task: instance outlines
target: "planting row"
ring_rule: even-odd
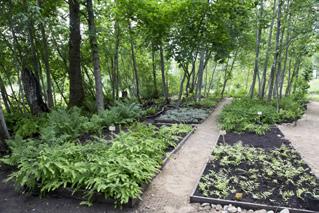
[[[252,203],[252,205],[241,205],[248,208],[258,204],[267,205],[273,207],[285,207],[318,211],[319,209],[319,181],[311,171],[311,170],[296,151],[287,140],[282,139],[282,134],[280,134],[278,129],[273,128],[270,132],[266,133],[266,138],[272,138],[277,137],[277,140],[268,141],[268,144],[263,145],[264,136],[254,136],[250,133],[242,135],[234,133],[220,137],[217,145],[212,152],[210,161],[207,164],[194,195],[195,200],[202,200],[199,198],[212,198],[212,202],[219,203],[218,199],[233,201],[237,201],[239,205],[246,203]],[[250,142],[253,136],[256,141]]]
[[[292,122],[300,118],[304,112],[305,108],[305,101],[297,98],[290,97],[286,97],[277,102],[275,101],[269,102],[261,100],[255,100],[244,98],[236,99],[229,105],[224,108],[219,119],[220,124],[221,128],[227,131],[242,132],[253,132],[260,135],[265,133],[270,130],[270,126],[279,123]]]

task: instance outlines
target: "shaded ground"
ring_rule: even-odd
[[[302,118],[296,122],[296,125],[292,124],[287,124],[279,125],[279,127],[287,139],[289,139],[292,143],[292,144],[311,168],[317,177],[319,177],[319,102],[310,102],[306,112]]]

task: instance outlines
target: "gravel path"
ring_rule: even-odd
[[[293,145],[302,156],[307,163],[312,169],[312,170],[317,177],[319,177],[319,102],[310,102],[306,112],[302,118],[296,122],[296,125],[290,124],[285,124],[278,126],[284,134],[286,138],[287,138],[291,141]]]
[[[219,135],[219,131],[217,125],[217,117],[224,105],[230,102],[229,98],[221,102],[217,108],[208,118],[204,123],[200,124],[194,134],[190,137],[179,151],[166,165],[163,170],[152,182],[145,194],[144,192],[143,200],[137,208],[136,212],[145,212],[149,213],[153,212],[160,213],[177,213],[198,212],[198,204],[189,204],[189,197],[195,185],[197,180],[200,176],[200,172],[207,161]]]

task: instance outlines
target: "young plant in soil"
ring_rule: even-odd
[[[236,200],[236,193],[243,193],[241,201],[260,203],[275,206],[285,206],[294,208],[311,209],[312,205],[306,195],[314,197],[319,189],[319,182],[316,177],[312,174],[310,169],[304,162],[296,151],[291,146],[283,145],[279,148],[271,149],[267,150],[258,148],[243,146],[240,142],[232,146],[227,144],[221,144],[216,147],[212,153],[211,160],[206,168],[203,176],[200,181],[197,193],[203,196],[224,199]]]

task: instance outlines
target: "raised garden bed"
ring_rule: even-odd
[[[140,123],[128,130],[129,132],[120,133],[114,140],[97,142],[95,146],[95,142],[78,144],[69,144],[43,150],[40,158],[36,155],[29,159],[31,164],[35,166],[33,171],[22,169],[22,171],[13,171],[16,179],[12,179],[20,181],[20,177],[25,178],[30,172],[31,178],[27,181],[32,185],[20,185],[21,189],[26,189],[25,192],[30,192],[34,195],[38,195],[41,189],[54,197],[70,198],[85,201],[84,204],[92,204],[92,202],[113,203],[120,205],[119,200],[111,199],[107,191],[100,193],[98,188],[87,188],[87,185],[69,182],[67,178],[64,182],[65,184],[61,185],[57,182],[58,187],[42,189],[51,185],[51,181],[58,181],[70,175],[70,169],[75,171],[74,177],[82,177],[81,171],[85,170],[83,174],[87,174],[88,178],[83,175],[86,181],[90,181],[95,184],[95,179],[103,181],[112,185],[117,184],[119,189],[114,188],[114,190],[127,190],[123,184],[123,177],[134,178],[144,175],[145,179],[135,180],[136,182],[134,190],[138,190],[137,194],[131,195],[123,203],[131,207],[138,201],[139,194],[143,193],[151,179],[157,174],[175,152],[180,149],[187,139],[193,133],[194,128],[184,125],[165,125],[170,128],[163,128],[159,125],[153,126]],[[33,179],[33,174],[43,172],[48,172],[47,180]],[[42,170],[42,167],[36,162],[45,160],[40,164],[50,166],[50,170]],[[85,157],[88,152],[88,157],[81,158],[82,152]],[[86,164],[91,165],[79,168],[79,166]],[[150,171],[145,177],[145,173],[149,168]],[[66,166],[62,166],[63,162],[67,162]],[[50,174],[51,169],[54,169],[53,174]],[[112,149],[112,153],[108,152],[108,149]],[[80,160],[72,160],[79,157]],[[124,163],[121,159],[127,159]],[[100,143],[106,142],[105,146]],[[98,165],[95,164],[96,160],[98,160]],[[53,159],[52,156],[59,156]],[[122,154],[122,150],[125,150],[124,154]],[[113,177],[108,176],[112,173]],[[92,166],[94,170],[89,169]],[[75,187],[71,184],[77,184]],[[120,183],[116,183],[118,179]],[[61,164],[62,170],[59,166]],[[116,195],[123,195],[119,193]]]
[[[211,112],[210,110],[206,109],[202,109],[186,107],[182,107],[180,108],[170,108],[166,110],[162,113],[157,116],[154,120],[155,123],[172,123],[170,124],[176,123],[193,124],[197,124],[201,123],[208,117]]]
[[[193,127],[191,131],[185,134],[181,135],[182,139],[177,141],[176,142],[176,146],[174,147],[172,146],[168,147],[165,157],[162,162],[161,169],[152,177],[154,178],[160,173],[163,167],[167,164],[170,159],[177,151],[181,149],[181,148],[187,140],[194,132],[196,129],[196,127]],[[51,193],[51,196],[63,198],[68,198],[75,199],[81,201],[85,199],[85,195],[86,191],[84,190],[78,190],[78,191],[74,193],[74,191],[70,188],[61,188]],[[93,202],[96,203],[96,202],[101,203],[112,205],[115,203],[115,199],[106,198],[100,193],[95,193],[93,197]],[[140,200],[140,199],[135,198],[137,199],[130,199],[128,203],[121,207],[123,207],[132,208],[138,204]],[[146,184],[141,185],[142,191],[143,194],[147,189],[150,183]],[[162,125],[158,125],[159,128]]]
[[[284,139],[282,134],[278,128],[272,127],[270,131],[263,136],[259,136],[252,133],[227,133],[224,137],[220,135],[217,145],[214,150],[210,159],[204,169],[201,177],[198,182],[190,198],[191,202],[209,203],[218,204],[231,204],[248,209],[262,209],[278,211],[287,208],[292,212],[319,212],[319,202],[318,198],[319,188],[319,180],[311,171],[308,165],[303,161],[301,157],[291,145],[289,141]]]

